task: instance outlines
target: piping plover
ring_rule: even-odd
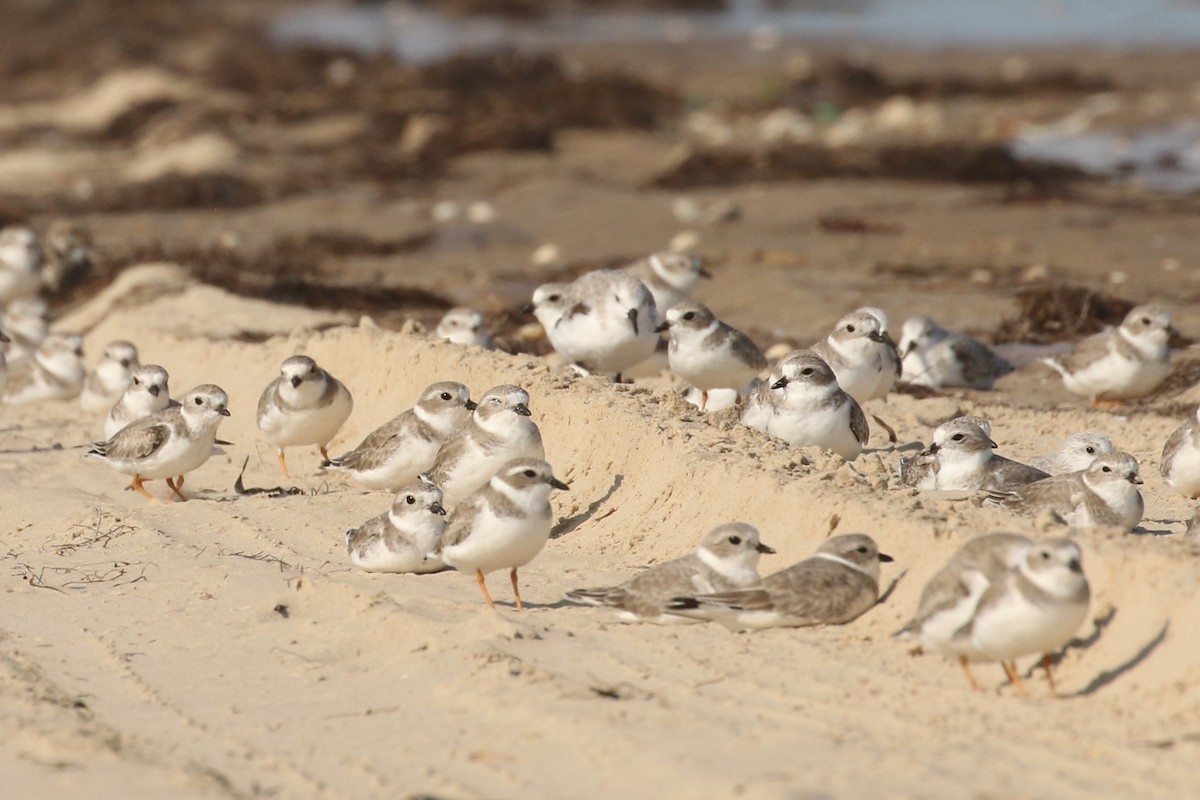
[[[64,400],[78,397],[82,389],[86,373],[83,361],[83,338],[77,334],[53,333],[45,339],[20,374],[10,374],[4,401],[13,405],[31,403],[46,400]]]
[[[280,370],[281,374],[267,386],[260,398],[257,411],[257,425],[278,449],[278,460],[284,476],[290,478],[283,450],[289,446],[316,444],[324,460],[329,460],[327,445],[349,417],[353,408],[353,401],[350,393],[344,385],[306,356],[293,356],[283,361]]]
[[[597,270],[583,275],[570,284],[562,297],[561,316],[546,330],[552,346],[570,363],[587,372],[614,373],[619,380],[623,372],[643,362],[653,354],[658,341],[655,329],[659,320],[653,297],[645,285],[631,274],[617,270]]]
[[[833,451],[846,460],[854,460],[869,441],[869,430],[865,415],[857,402],[840,388],[832,370],[817,354],[809,350],[797,350],[786,355],[777,366],[779,377],[773,381],[769,377],[750,397],[741,418],[743,424],[782,439],[794,446],[814,446]]]
[[[436,326],[435,336],[459,345],[480,347],[491,350],[492,340],[485,327],[485,319],[482,313],[466,307],[455,307],[446,312]]]
[[[996,378],[1013,371],[1012,365],[997,355],[985,344],[963,333],[947,331],[927,316],[918,316],[907,319],[902,328],[899,351],[903,359],[903,382],[935,388],[964,387],[985,390],[993,389]]]
[[[917,616],[898,634],[910,633],[935,652],[958,658],[973,688],[979,688],[968,666],[969,662],[999,661],[1015,687],[1025,693],[1014,660],[1028,654],[1040,653],[1052,694],[1056,694],[1052,671],[1052,654],[1068,642],[1085,620],[1090,601],[1090,589],[1082,571],[1080,547],[1068,539],[1048,539],[1035,542],[1013,534],[997,534],[970,541],[925,588]]]
[[[1006,491],[1050,477],[1045,472],[994,454],[995,442],[977,425],[965,418],[959,417],[942,424],[935,430],[932,444],[918,456],[900,460],[900,484],[923,490],[963,490]]]
[[[875,317],[879,324],[884,347],[879,350],[882,361],[882,369],[880,382],[872,398],[885,398],[902,375],[902,360],[898,346],[889,333],[890,318],[884,310],[876,307],[863,307],[857,310],[868,313]]]
[[[870,311],[859,309],[841,318],[827,337],[810,348],[827,363],[834,374],[840,387],[860,404],[872,399],[884,397],[896,378],[895,372],[889,372],[889,353],[895,346],[883,333],[879,319]]]
[[[1057,452],[1053,455],[1036,458],[1031,461],[1031,466],[1053,475],[1062,475],[1086,469],[1098,455],[1115,452],[1115,447],[1109,438],[1103,434],[1095,432],[1080,432],[1068,435]]]
[[[880,553],[874,540],[865,533],[834,536],[821,545],[814,556],[765,578],[758,587],[675,598],[668,607],[669,612],[696,618],[716,621],[733,630],[756,629],[785,626],[790,627],[848,623],[875,605],[879,592],[880,562],[892,562],[891,556]]]
[[[1120,528],[1128,532],[1140,522],[1144,511],[1144,501],[1137,487],[1143,482],[1139,475],[1137,459],[1127,453],[1118,451],[1097,456],[1086,470],[1050,478],[1004,493],[993,493],[986,502],[1033,514],[1047,510],[1069,527],[1084,529],[1103,527]]]
[[[439,450],[448,438],[467,422],[476,405],[470,398],[468,387],[456,382],[437,382],[426,388],[415,405],[373,431],[352,451],[324,462],[322,468],[346,474],[365,488],[393,492],[417,480],[419,475],[433,466]]]
[[[31,357],[49,334],[48,307],[43,299],[30,297],[11,301],[0,318],[0,326],[11,339],[11,345],[6,349],[10,362]]]
[[[0,230],[0,307],[16,299],[34,296],[40,291],[42,281],[41,272],[44,259],[36,234],[29,228],[22,226],[10,226]]]
[[[1171,316],[1169,310],[1159,305],[1150,304],[1135,307],[1128,313],[1119,327],[1096,334],[1078,342],[1069,354],[1041,360],[1062,375],[1064,387],[1070,392],[1090,399],[1094,404],[1132,399],[1148,395],[1163,382],[1170,372],[1168,340],[1171,333]]]
[[[165,479],[174,494],[186,500],[181,491],[185,475],[202,465],[213,452],[217,430],[222,419],[231,414],[227,409],[228,395],[218,386],[206,384],[197,387],[187,394],[179,406],[173,406],[133,421],[106,442],[93,443],[87,455],[101,458],[120,472],[133,476],[131,487],[151,499],[155,499],[142,484],[148,480]]]
[[[480,400],[471,418],[448,438],[438,451],[433,466],[421,477],[443,489],[445,503],[453,508],[487,483],[497,470],[513,459],[545,459],[540,430],[530,418],[529,395],[524,389],[513,385],[500,385],[488,390]]]
[[[86,376],[80,398],[81,407],[86,412],[97,412],[109,410],[120,399],[130,382],[132,371],[140,365],[137,348],[131,343],[126,341],[115,341],[109,343],[104,349],[101,360],[93,371]]]
[[[416,483],[402,487],[395,497],[388,511],[370,519],[357,528],[346,532],[347,550],[353,564],[366,572],[409,573],[421,574],[441,571],[447,568],[440,557],[434,553],[446,528],[446,512],[441,503],[442,495],[438,488],[427,484]]]
[[[162,367],[155,365],[141,365],[133,370],[127,388],[111,409],[105,421],[104,434],[109,440],[120,430],[134,420],[162,410],[175,403],[169,398],[168,373]]]
[[[744,389],[769,365],[761,351],[748,336],[717,319],[705,305],[685,300],[666,311],[666,320],[655,329],[659,332],[669,331],[668,359],[671,370],[684,380],[702,392],[701,411],[706,409],[708,391],[721,388],[739,390]]]
[[[446,564],[464,573],[474,572],[481,591],[489,606],[495,606],[485,583],[485,574],[502,569],[509,569],[517,610],[524,608],[518,587],[518,569],[531,561],[545,545],[551,532],[553,517],[549,496],[553,489],[568,490],[568,485],[554,477],[550,464],[538,459],[518,458],[508,462],[485,484],[460,504],[451,515],[437,552]]]
[[[654,298],[656,306],[661,313],[679,303],[689,299],[694,288],[701,278],[712,278],[711,274],[703,267],[703,261],[699,257],[672,251],[665,251],[653,254],[624,268],[643,282]]]
[[[1163,448],[1160,463],[1160,472],[1170,486],[1177,492],[1187,498],[1195,499],[1200,496],[1200,407],[1197,412],[1170,435]]]
[[[729,523],[715,528],[703,537],[697,552],[648,568],[630,580],[617,586],[589,589],[579,589],[568,592],[567,597],[583,604],[614,609],[619,621],[664,624],[695,621],[676,614],[667,613],[666,608],[673,598],[694,593],[707,594],[751,587],[759,583],[758,564],[761,554],[774,554],[773,548],[761,543],[757,529],[745,523]]]
[[[525,308],[525,312],[532,312],[545,331],[548,339],[552,329],[556,326],[566,307],[566,295],[570,284],[553,282],[540,285],[533,293],[531,304]]]

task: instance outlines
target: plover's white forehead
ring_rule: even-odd
[[[1122,323],[1123,327],[1137,329],[1158,329],[1167,328],[1171,322],[1171,312],[1167,307],[1159,304],[1144,304],[1134,308],[1127,314]]]
[[[989,437],[980,426],[968,419],[959,417],[942,424],[934,432],[934,442],[941,447],[945,447],[961,449],[991,449],[993,445]]]
[[[457,382],[445,381],[432,384],[424,390],[419,401],[424,405],[436,406],[446,404],[464,405],[469,398],[469,389],[464,385]]]
[[[459,307],[448,310],[439,323],[444,326],[468,329],[473,329],[483,324],[484,320],[482,313],[470,308],[462,307]]]
[[[410,510],[426,510],[431,505],[441,503],[443,496],[441,489],[431,484],[422,483],[418,482],[404,486],[398,491],[393,500],[392,507],[393,512],[404,512]]]
[[[289,377],[298,376],[303,376],[317,371],[317,365],[314,360],[306,356],[300,355],[290,357],[284,360],[281,365],[280,370],[282,374]]]
[[[687,327],[707,327],[715,318],[711,311],[704,305],[693,301],[683,301],[670,308],[666,313],[667,321],[673,325],[679,325]]]
[[[226,392],[218,386],[211,384],[205,384],[196,387],[186,394],[182,404],[184,408],[193,407],[203,407],[214,410],[218,410],[226,408],[229,402],[229,398]]]
[[[136,360],[138,353],[136,346],[127,341],[114,341],[105,346],[103,353],[105,359],[113,361],[131,361]]]
[[[526,390],[518,386],[512,385],[499,385],[488,390],[480,402],[481,407],[485,404],[492,406],[513,407],[520,405],[528,405],[530,397]]]
[[[134,369],[131,375],[132,382],[136,385],[156,385],[161,387],[166,385],[168,381],[168,374],[166,370],[160,366],[156,365],[143,365]]]
[[[760,541],[760,536],[758,530],[750,524],[739,522],[722,524],[708,532],[703,538],[700,544],[700,548],[718,555],[741,551],[756,549]]]
[[[888,314],[882,309],[877,307],[862,307],[856,310],[871,315],[878,321],[880,331],[886,331],[889,326],[890,318]]]
[[[881,559],[878,545],[870,535],[859,533],[835,536],[825,541],[817,550],[818,554],[838,557],[851,563],[865,565],[873,562],[878,563]]]
[[[549,306],[551,307],[563,304],[568,285],[563,283],[547,283],[538,287],[534,292],[532,298],[532,303],[536,306]]]
[[[879,320],[871,313],[862,310],[858,310],[848,314],[839,320],[834,331],[837,335],[854,338],[862,336],[868,336],[873,333],[878,334],[882,329]]]
[[[1071,434],[1065,439],[1062,447],[1063,451],[1092,456],[1113,453],[1115,448],[1111,440],[1106,435],[1095,432],[1086,431]]]
[[[1089,475],[1102,479],[1122,480],[1139,474],[1139,464],[1135,457],[1123,451],[1117,451],[1112,453],[1102,454],[1096,457],[1087,471]]]
[[[791,380],[809,382],[821,384],[835,380],[834,374],[826,362],[818,355],[810,350],[798,350],[790,353],[780,360],[778,368],[781,374]]]

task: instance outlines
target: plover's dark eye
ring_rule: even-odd
[[[1151,322],[1150,318],[1146,317],[1143,317],[1141,321],[1143,325],[1150,326]]]
[[[952,436],[952,440],[957,441],[961,441],[964,439],[964,435],[960,433],[959,433]]]
[[[802,369],[800,374],[805,375],[812,375],[814,371],[812,367],[807,367]]]
[[[558,302],[562,297],[558,294],[552,294],[547,297],[547,300],[551,302]]]
[[[682,319],[686,321],[692,321],[695,317],[695,312],[688,312],[683,315]]]
[[[450,401],[452,398],[451,394],[447,392],[443,392],[442,394],[441,392],[441,399],[445,401]]]
[[[856,552],[866,555],[869,551],[867,547],[865,545],[859,546],[856,550]]]
[[[1051,556],[1049,552],[1044,550],[1040,552],[1040,554],[1043,560],[1050,560]]]
[[[846,327],[846,331],[850,333],[854,333],[856,328],[852,325],[847,325]]]
[[[410,505],[415,504],[415,500],[414,496],[410,495],[406,496],[406,503]]]
[[[523,472],[525,477],[532,478],[536,477],[536,473],[533,469],[528,469]]]
[[[1091,446],[1087,446],[1085,449],[1087,454],[1094,454],[1095,452],[1095,448]]]
[[[194,399],[194,403],[197,405],[202,405],[203,403],[203,399],[199,396]]]
[[[140,381],[137,377],[133,377],[132,380],[133,385],[141,385]]]
[[[740,544],[743,540],[738,536],[735,535],[728,538],[729,543],[736,546]]]
[[[1112,471],[1110,467],[1106,466],[1102,466],[1102,471],[1107,473]]]

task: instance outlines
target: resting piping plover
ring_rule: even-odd
[[[357,528],[346,532],[347,550],[353,564],[366,572],[407,573],[421,574],[441,571],[447,568],[440,557],[434,554],[446,527],[446,510],[441,506],[441,490],[428,484],[416,483],[401,488],[388,511],[370,519]]]
[[[1136,307],[1128,313],[1119,327],[1090,336],[1077,343],[1072,351],[1065,355],[1041,360],[1062,375],[1064,385],[1070,392],[1089,398],[1094,404],[1138,398],[1150,394],[1165,380],[1170,371],[1168,340],[1172,330],[1170,311],[1162,306],[1149,304]]]
[[[216,385],[206,384],[197,387],[187,394],[179,406],[170,407],[129,423],[107,442],[93,443],[87,455],[101,458],[120,472],[134,476],[130,487],[151,499],[155,499],[143,486],[144,480],[165,479],[172,492],[182,499],[186,499],[181,491],[185,475],[203,464],[213,452],[217,430],[222,418],[231,415],[227,409],[228,395]]]
[[[0,319],[0,326],[12,341],[7,354],[10,362],[30,358],[49,334],[48,308],[44,300],[32,297],[12,301],[5,309]]]
[[[48,335],[20,374],[10,374],[4,399],[6,403],[16,405],[51,400],[75,399],[81,392],[86,372],[83,362],[83,340],[78,334],[55,333]]]
[[[657,624],[670,624],[696,621],[665,611],[673,598],[694,593],[707,594],[751,587],[759,583],[758,564],[761,554],[774,554],[773,548],[761,543],[758,531],[746,523],[729,523],[715,528],[703,537],[697,552],[649,568],[623,584],[601,588],[572,590],[566,594],[568,598],[587,605],[612,608],[621,622],[647,622]]]
[[[1086,469],[1098,455],[1115,452],[1115,447],[1107,436],[1094,432],[1081,432],[1068,435],[1057,452],[1053,455],[1036,458],[1031,461],[1031,466],[1053,475],[1062,475]]]
[[[109,343],[104,349],[101,360],[93,371],[86,376],[80,397],[81,407],[86,412],[108,411],[121,397],[130,382],[132,372],[139,364],[137,348],[131,343],[126,341],[115,341]]]
[[[470,398],[468,387],[456,382],[437,382],[426,388],[413,408],[405,411],[369,434],[353,451],[321,463],[322,468],[345,474],[368,489],[396,492],[402,487],[417,480],[419,475],[433,466],[439,450],[446,440],[467,422],[476,405]]]
[[[828,336],[810,348],[828,364],[841,388],[861,405],[869,400],[885,396],[896,377],[895,372],[887,373],[889,350],[895,347],[883,334],[879,319],[869,311],[857,310],[843,317]]]
[[[1032,514],[1048,510],[1065,524],[1078,529],[1109,527],[1131,531],[1141,520],[1144,510],[1144,501],[1137,487],[1143,482],[1138,473],[1138,461],[1129,453],[1117,452],[1097,456],[1087,470],[1049,478],[1005,493],[993,493],[985,502]]]
[[[443,489],[445,504],[455,507],[469,495],[487,484],[490,478],[509,461],[519,458],[545,459],[540,430],[530,418],[529,395],[524,389],[513,385],[501,385],[488,390],[481,399],[471,418],[448,438],[438,451],[433,466],[421,477]]]
[[[14,300],[34,296],[41,290],[43,257],[37,235],[30,229],[23,226],[10,226],[0,230],[0,306],[4,306]]]
[[[923,490],[961,490],[1006,491],[1050,477],[1045,472],[992,453],[996,445],[982,429],[968,419],[959,417],[942,424],[935,430],[932,444],[921,455],[900,460],[900,483]]]
[[[260,398],[257,411],[257,425],[278,449],[278,460],[285,479],[289,476],[284,451],[285,447],[311,444],[317,445],[324,460],[329,460],[327,445],[350,416],[354,405],[351,394],[343,384],[306,356],[293,356],[283,361],[280,370],[281,374],[267,386]]]
[[[857,310],[868,313],[875,317],[879,324],[884,347],[879,350],[882,362],[881,378],[872,399],[884,398],[889,393],[901,376],[903,367],[899,348],[888,332],[890,319],[886,312],[876,307],[863,307]]]
[[[768,365],[766,358],[749,337],[716,318],[706,306],[686,300],[666,311],[666,320],[656,328],[657,332],[669,331],[668,359],[671,370],[688,383],[702,391],[701,411],[706,409],[709,391],[722,388],[740,390],[748,386]]]
[[[597,270],[583,275],[570,284],[562,297],[561,315],[546,331],[552,345],[567,361],[588,372],[614,373],[619,380],[623,372],[643,362],[653,354],[658,341],[655,329],[659,320],[653,297],[643,283],[629,273],[616,270]]]
[[[679,303],[689,299],[694,288],[701,278],[712,278],[711,274],[703,266],[703,261],[699,257],[672,251],[665,251],[653,254],[624,268],[643,282],[654,298],[657,309],[662,313]]]
[[[1200,408],[1196,413],[1171,434],[1164,445],[1160,462],[1160,472],[1170,486],[1183,496],[1193,499],[1200,497]]]
[[[879,591],[880,562],[892,562],[891,556],[880,553],[874,540],[866,534],[849,534],[832,537],[821,545],[814,556],[763,579],[760,587],[674,598],[667,611],[700,619],[714,620],[733,630],[848,623],[875,605]]]
[[[112,407],[106,419],[104,431],[106,437],[110,439],[120,430],[134,420],[164,409],[175,403],[169,398],[168,373],[162,367],[155,365],[142,365],[133,370],[128,387]]]
[[[814,446],[833,451],[846,460],[854,460],[869,441],[869,430],[865,415],[857,402],[839,387],[833,372],[821,358],[810,350],[797,350],[785,356],[776,367],[780,377],[773,381],[769,377],[750,397],[741,418],[743,424],[784,440],[793,446]]]
[[[1012,365],[997,355],[985,344],[962,333],[948,331],[926,316],[910,317],[903,325],[899,349],[903,359],[903,382],[936,388],[960,387],[988,390],[993,388],[996,378],[1013,371]]]
[[[474,572],[481,591],[489,606],[495,607],[486,585],[485,575],[496,570],[509,569],[517,610],[524,608],[518,587],[518,569],[531,561],[545,545],[551,532],[553,517],[549,496],[553,489],[568,490],[568,485],[555,478],[548,463],[537,459],[519,458],[508,462],[482,487],[460,504],[451,515],[437,552],[445,563],[464,573]]]
[[[441,319],[435,329],[435,336],[459,345],[480,347],[491,350],[492,345],[491,338],[485,328],[485,318],[480,312],[464,307],[455,307],[446,312]]]

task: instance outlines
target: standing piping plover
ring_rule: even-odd
[[[128,386],[125,391],[112,407],[106,419],[104,431],[106,438],[110,439],[120,430],[134,420],[164,409],[175,403],[169,398],[168,373],[162,367],[155,365],[142,365],[133,370]]]
[[[969,541],[925,587],[917,615],[897,634],[897,638],[917,638],[924,647],[946,656],[958,658],[973,689],[980,688],[969,668],[969,662],[999,661],[1013,684],[1025,694],[1014,659],[1033,653],[1041,654],[1052,696],[1056,694],[1052,670],[1052,654],[1068,642],[1085,619],[1090,602],[1090,589],[1082,571],[1080,548],[1066,539],[1049,539],[1035,542],[1014,534],[994,534]]]
[[[703,267],[703,261],[699,257],[672,251],[665,251],[653,254],[626,267],[627,271],[643,282],[654,298],[656,306],[661,313],[679,303],[689,299],[694,288],[701,278],[712,278],[711,274]]]
[[[1172,330],[1170,311],[1161,305],[1148,304],[1136,307],[1128,313],[1119,327],[1096,334],[1078,342],[1070,353],[1041,361],[1059,372],[1068,391],[1087,398],[1094,404],[1110,403],[1142,397],[1151,393],[1165,380],[1170,371],[1168,340]]]
[[[675,598],[668,607],[668,611],[690,617],[716,621],[733,630],[807,626],[826,624],[843,624],[854,620],[874,605],[879,595],[880,562],[891,562],[893,558],[880,552],[874,540],[865,533],[834,536],[821,545],[814,556],[765,578],[759,587]]]
[[[566,594],[568,598],[587,605],[612,608],[621,622],[643,622],[666,624],[697,621],[675,614],[667,613],[666,608],[674,598],[692,593],[707,594],[751,587],[759,583],[758,562],[762,554],[774,554],[774,550],[760,541],[759,534],[754,527],[744,523],[729,523],[715,528],[703,537],[697,552],[649,568],[623,584],[601,588],[572,590]]]
[[[1036,458],[1031,461],[1031,466],[1053,475],[1063,475],[1086,469],[1098,455],[1115,452],[1115,447],[1107,436],[1094,432],[1081,432],[1068,435],[1057,452],[1053,455]]]
[[[476,346],[486,349],[491,349],[492,341],[485,327],[485,319],[482,313],[466,307],[455,307],[446,312],[436,326],[435,336],[453,343],[466,346]]]
[[[446,566],[435,552],[446,528],[446,512],[441,503],[442,496],[440,490],[428,484],[416,483],[401,488],[388,511],[370,519],[357,528],[346,532],[347,550],[353,564],[366,572],[407,573],[423,574],[445,570]]]
[[[903,361],[903,382],[934,388],[964,387],[985,390],[993,389],[996,378],[1013,371],[1012,365],[997,355],[983,343],[962,333],[947,331],[927,316],[918,316],[907,319],[903,326],[899,348]]]
[[[293,356],[283,361],[280,370],[281,374],[267,386],[260,398],[257,411],[257,425],[278,449],[278,459],[284,478],[290,477],[283,450],[288,446],[317,445],[324,460],[329,460],[327,445],[350,416],[354,405],[351,394],[343,384],[306,356]]]
[[[34,296],[40,291],[42,282],[41,272],[44,259],[36,234],[29,228],[22,226],[10,226],[0,230],[0,306],[4,306],[14,300]]]
[[[658,323],[658,313],[653,297],[645,285],[631,274],[617,270],[597,270],[581,276],[568,286],[561,299],[562,307],[559,317],[546,331],[552,345],[567,361],[586,372],[614,373],[619,380],[623,372],[643,362],[653,354],[659,339],[655,329]]]
[[[566,294],[570,284],[564,283],[547,283],[539,286],[532,295],[532,302],[525,308],[525,312],[532,312],[544,330],[549,340],[550,332],[556,325],[565,310]]]
[[[1127,452],[1117,452],[1097,456],[1086,470],[1050,478],[1004,493],[993,493],[985,502],[1032,514],[1047,511],[1068,526],[1079,529],[1111,527],[1131,531],[1141,520],[1144,510],[1144,501],[1137,487],[1143,482],[1139,475],[1137,460]]]
[[[568,485],[554,477],[550,464],[538,459],[519,458],[509,461],[485,484],[459,505],[451,515],[437,552],[446,564],[464,573],[474,572],[481,591],[489,606],[495,607],[484,578],[487,573],[509,568],[517,610],[523,609],[518,583],[518,569],[531,561],[545,545],[552,529],[553,514],[549,499],[552,489],[568,490]]]
[[[470,419],[447,439],[438,451],[433,466],[421,477],[442,489],[446,504],[453,507],[487,483],[497,470],[513,459],[545,459],[540,430],[530,418],[529,395],[524,389],[513,385],[500,385],[489,390],[483,395]]]
[[[666,320],[656,328],[657,332],[669,331],[668,359],[671,370],[684,380],[702,392],[701,411],[706,409],[709,390],[720,389],[743,390],[769,365],[761,351],[748,336],[717,319],[708,308],[702,304],[686,301],[678,304],[666,312]]]
[[[920,455],[900,460],[900,484],[923,490],[957,490],[1008,491],[1049,477],[1048,473],[992,453],[997,444],[978,426],[963,416],[942,424],[935,430],[932,444]]]
[[[433,466],[439,450],[448,438],[467,422],[476,405],[470,398],[468,387],[456,382],[438,382],[426,388],[413,408],[405,411],[372,432],[352,451],[322,463],[321,468],[346,474],[364,488],[393,492],[417,480],[419,475]]]
[[[83,361],[83,338],[77,334],[55,333],[47,336],[20,374],[10,374],[4,402],[14,405],[38,402],[45,400],[66,400],[78,397],[82,389],[86,373]]]
[[[895,372],[888,372],[889,363],[888,352],[896,346],[883,335],[880,321],[873,313],[860,309],[843,317],[828,336],[810,348],[828,364],[841,388],[861,405],[867,401],[885,396],[896,378]]]
[[[131,343],[126,341],[115,341],[109,343],[104,349],[101,360],[94,370],[86,376],[80,398],[81,407],[86,412],[97,412],[109,410],[120,399],[130,382],[132,371],[140,365],[137,348]]]
[[[1183,496],[1192,499],[1200,498],[1200,407],[1197,412],[1170,435],[1163,448],[1160,463],[1160,472],[1170,486]]]
[[[181,492],[185,475],[202,465],[213,452],[217,430],[222,418],[231,415],[227,409],[228,397],[221,388],[207,383],[193,389],[180,404],[131,422],[106,442],[93,443],[87,455],[101,458],[117,470],[133,477],[130,487],[151,499],[155,499],[142,484],[147,480],[165,479],[172,492],[181,499],[186,499]]]
[[[809,350],[797,350],[786,355],[777,366],[779,377],[772,382],[770,377],[749,397],[741,419],[743,424],[784,440],[793,446],[814,446],[833,451],[846,460],[854,460],[869,441],[869,430],[865,415],[857,402],[840,388],[832,370],[817,354]]]

